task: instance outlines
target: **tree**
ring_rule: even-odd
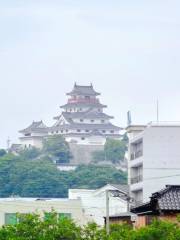
[[[124,159],[125,152],[127,148],[126,143],[123,141],[112,139],[107,139],[106,143],[105,144],[105,148],[104,148],[106,159],[112,161],[112,163],[116,163],[123,159]]]
[[[67,163],[69,162],[71,157],[72,157],[68,143],[65,140],[62,136],[53,136],[44,140],[43,147],[43,152],[53,159],[55,161],[59,163]]]
[[[118,163],[123,160],[124,160],[125,153],[127,149],[127,137],[128,136],[124,135],[122,140],[111,139],[107,139],[105,144],[104,149],[103,151],[95,151],[93,154],[93,156],[94,162],[105,161],[109,161],[113,163],[114,164]]]
[[[26,159],[31,159],[29,160],[36,159],[39,155],[40,157],[41,151],[35,147],[30,147],[32,148],[24,149],[20,152],[21,158]]]
[[[0,149],[0,157],[4,157],[2,156],[6,155],[6,151],[4,149]]]

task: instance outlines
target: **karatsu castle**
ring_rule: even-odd
[[[22,145],[27,148],[33,146],[41,148],[43,139],[49,136],[56,135],[61,135],[65,138],[67,142],[79,145],[104,145],[107,138],[111,138],[118,139],[121,137],[120,132],[121,128],[112,124],[110,120],[114,118],[108,115],[103,111],[107,106],[100,103],[98,96],[101,94],[95,91],[92,84],[89,86],[80,86],[75,83],[72,92],[67,93],[68,99],[66,104],[61,107],[62,111],[60,115],[54,117],[55,122],[53,126],[49,127],[42,122],[44,121],[34,122],[28,127],[20,131],[21,135],[20,140]]]

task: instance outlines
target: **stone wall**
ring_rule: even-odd
[[[82,145],[74,143],[69,143],[69,144],[73,157],[70,162],[70,164],[76,164],[74,165],[83,164],[88,164],[93,160],[92,155],[93,152],[95,151],[99,151],[104,149],[104,146],[102,145]]]

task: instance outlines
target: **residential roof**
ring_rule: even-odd
[[[92,96],[96,96],[101,94],[97,92],[94,90],[92,83],[90,86],[85,86],[77,85],[75,82],[73,90],[69,93],[66,94],[69,95],[79,95]]]
[[[134,216],[134,217],[137,215],[131,212],[120,212],[122,213],[118,213],[113,215],[108,216],[111,218],[116,218],[129,217]],[[106,218],[105,216],[104,218]]]
[[[151,199],[150,197],[150,202],[144,204],[132,209],[132,212],[139,214],[143,214],[147,212],[154,212],[158,213],[159,211],[163,212],[162,211],[166,212],[167,211],[176,211],[180,212],[180,185],[167,185],[165,189],[162,189],[162,190],[152,194]]]
[[[126,193],[129,194],[129,186],[126,184],[109,184],[111,185],[118,189],[118,190]]]
[[[106,108],[107,106],[108,105],[104,105],[100,103],[96,102],[92,103],[68,103],[64,105],[60,106],[60,108],[77,108],[75,107],[84,108],[82,107],[87,108],[85,107],[90,108]]]
[[[38,132],[43,132],[47,133],[48,131],[48,127],[42,122],[44,121],[33,121],[33,123],[31,125],[24,129],[18,132],[23,133]]]

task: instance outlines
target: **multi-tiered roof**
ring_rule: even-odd
[[[81,136],[88,135],[94,135],[92,134],[107,136],[118,136],[120,128],[113,125],[109,120],[114,118],[103,112],[103,108],[108,106],[101,104],[97,96],[101,95],[93,89],[93,85],[87,86],[82,86],[75,84],[73,90],[66,95],[69,96],[68,103],[62,106],[63,111],[60,116],[53,118],[58,121],[55,124],[51,129],[52,134],[54,132],[59,133],[57,132],[63,133],[67,135],[77,135]]]

